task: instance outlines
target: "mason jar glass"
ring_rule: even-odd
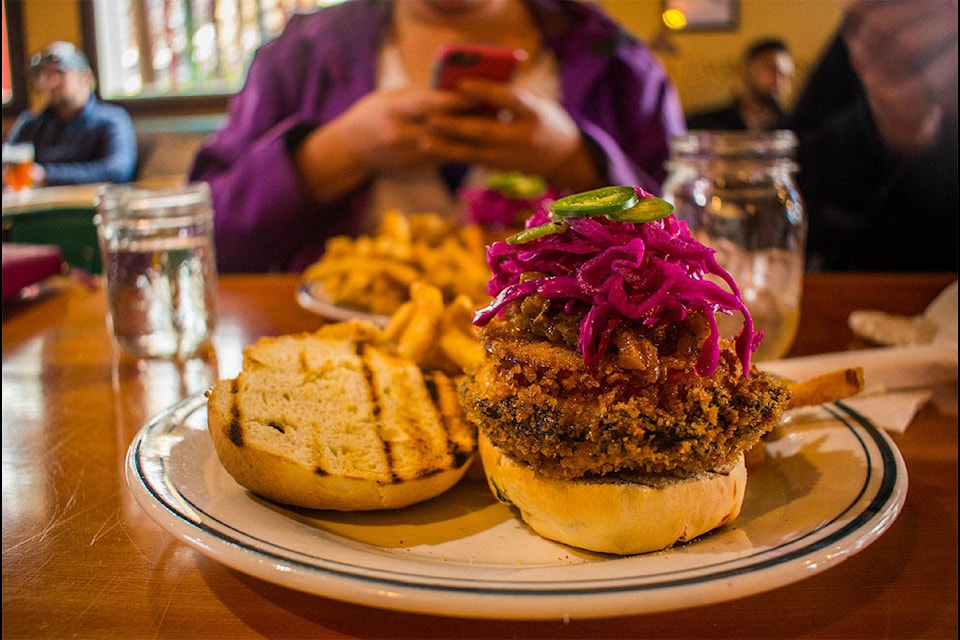
[[[190,358],[208,353],[217,319],[217,276],[213,232],[213,215],[208,184],[200,182],[180,187],[156,190],[120,185],[103,186],[98,195],[97,226],[105,279],[110,323],[114,337],[122,351],[140,358]]]
[[[677,218],[685,221],[696,238],[717,251],[717,260],[735,279],[756,326],[765,336],[754,357],[757,361],[777,359],[787,354],[794,340],[799,322],[807,223],[802,198],[794,179],[798,167],[795,161],[796,137],[790,130],[760,131],[691,131],[672,140],[663,197],[674,205]],[[742,318],[722,315],[719,319],[723,336],[736,335]]]

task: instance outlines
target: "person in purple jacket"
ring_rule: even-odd
[[[233,98],[227,123],[200,148],[189,177],[212,185],[218,264],[223,272],[299,271],[320,257],[329,236],[370,232],[385,210],[430,211],[456,216],[460,187],[483,184],[489,174],[513,171],[539,176],[560,191],[579,191],[611,184],[637,185],[657,194],[661,189],[670,138],[686,129],[677,91],[653,53],[593,4],[562,0],[350,0],[290,20],[283,33],[256,52],[243,89]],[[481,80],[462,81],[454,92],[430,88],[435,51],[443,44],[467,41],[521,48],[529,54],[510,85]]]

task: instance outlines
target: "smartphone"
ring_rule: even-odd
[[[519,64],[526,59],[527,53],[523,50],[480,44],[462,43],[445,45],[439,48],[434,69],[433,84],[437,89],[451,90],[455,89],[460,80],[465,77],[482,78],[506,83],[511,80]]]

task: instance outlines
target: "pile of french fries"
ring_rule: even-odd
[[[306,282],[319,282],[332,304],[373,314],[391,316],[410,298],[411,286],[418,281],[430,284],[441,292],[444,302],[448,304],[462,294],[481,304],[486,298],[485,286],[490,276],[485,260],[485,240],[481,228],[427,213],[405,215],[397,210],[386,213],[374,235],[355,238],[338,236],[328,241],[323,258],[306,268],[301,277]]]

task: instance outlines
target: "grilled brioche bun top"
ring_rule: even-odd
[[[237,482],[254,493],[276,502],[306,508],[351,511],[399,508],[434,497],[452,487],[467,470],[476,450],[476,430],[465,423],[453,382],[442,373],[424,371],[412,361],[392,354],[359,338],[307,333],[261,339],[244,351],[242,371],[236,379],[220,380],[208,393],[208,427],[219,461]]]
[[[677,543],[691,540],[735,519],[739,515],[746,487],[746,470],[742,457],[722,472],[710,472],[683,479],[649,478],[649,484],[624,477],[596,480],[549,479],[528,466],[517,462],[490,441],[481,431],[479,435],[479,451],[490,488],[500,500],[514,505],[525,522],[542,537],[591,551],[622,555],[640,554],[664,549]]]

